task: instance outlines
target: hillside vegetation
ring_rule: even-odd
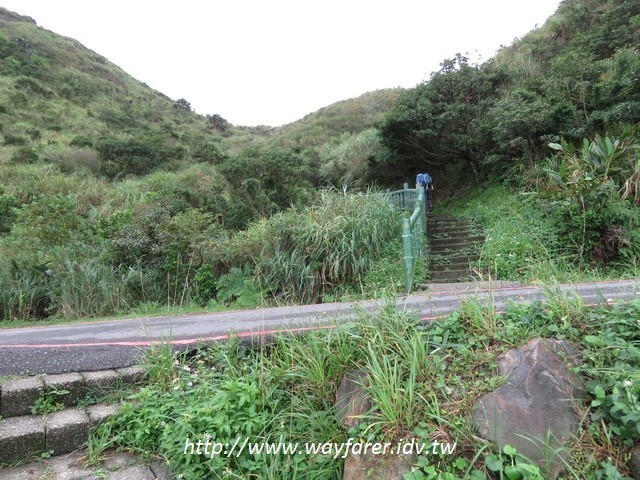
[[[443,62],[441,70],[402,96],[380,126],[381,141],[392,153],[377,166],[374,176],[392,183],[427,168],[437,180],[438,191],[458,192],[478,182],[485,187],[505,183],[515,192],[528,193],[528,202],[508,194],[481,196],[481,201],[488,201],[483,215],[486,227],[492,231],[481,269],[501,278],[537,278],[533,272],[549,271],[551,261],[554,271],[572,269],[573,276],[615,271],[637,274],[640,263],[640,166],[639,154],[640,88],[640,4],[634,0],[565,0],[541,28],[534,30],[501,51],[484,65],[472,65],[462,54]],[[530,218],[538,218],[538,226],[547,233],[536,240],[541,248],[524,248],[515,252],[510,242],[528,228]],[[496,223],[506,221],[505,215],[512,219],[513,229],[495,230]],[[475,214],[479,211],[457,207],[458,214]],[[502,211],[502,219],[491,213]],[[519,216],[527,225],[516,221]]]
[[[441,70],[411,90],[387,89],[333,104],[281,128],[231,126],[221,114],[196,115],[185,98],[173,100],[139,82],[102,57],[74,41],[38,27],[34,21],[0,8],[0,318],[84,317],[168,306],[216,307],[237,302],[244,306],[275,302],[310,302],[381,294],[385,284],[393,291],[402,268],[394,213],[375,197],[345,191],[397,185],[428,169],[435,178],[440,201],[446,192],[459,194],[478,182],[492,187],[481,202],[491,201],[491,212],[532,211],[543,227],[533,246],[510,250],[509,234],[534,227],[515,222],[508,228],[496,228],[499,219],[468,197],[452,207],[462,214],[478,214],[492,233],[477,269],[500,278],[535,279],[540,272],[557,272],[560,279],[598,275],[636,275],[640,264],[640,164],[638,160],[638,120],[640,116],[640,5],[632,0],[566,0],[548,21],[482,65],[471,65],[463,55],[443,61]],[[520,204],[517,192],[529,192],[527,205]]]
[[[220,114],[196,115],[186,99],[173,100],[141,83],[104,58],[73,40],[38,27],[34,20],[0,8],[0,319],[29,319],[56,316],[72,318],[119,313],[140,307],[147,311],[162,305],[218,308],[232,303],[247,307],[275,301],[308,302],[364,291],[367,274],[377,286],[381,284],[372,267],[388,249],[396,228],[397,216],[381,199],[323,191],[319,187],[353,180],[356,163],[361,170],[379,146],[375,125],[399,95],[397,89],[373,92],[329,106],[285,127],[240,127],[229,124]]]

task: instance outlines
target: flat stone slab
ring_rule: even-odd
[[[44,417],[40,416],[20,416],[0,420],[0,464],[8,464],[17,462],[39,454],[45,450],[45,424]]]
[[[350,453],[345,459],[343,476],[343,480],[403,480],[405,474],[410,473],[417,460],[417,456],[412,454],[407,456],[401,455],[385,455],[387,456],[368,454],[356,454]]]
[[[95,480],[99,479],[118,480],[152,480],[156,479],[167,480],[173,480],[173,476],[163,477],[154,474],[150,467],[138,457],[129,454],[121,453],[107,455],[103,463],[97,466],[85,467],[86,452],[80,451],[43,460],[39,460],[26,465],[10,468],[0,469],[0,480]]]
[[[43,390],[43,382],[38,376],[14,380],[10,380],[2,384],[0,396],[0,415],[4,418],[31,414],[31,408],[40,396]]]
[[[517,349],[508,351],[497,360],[501,375],[506,376],[506,383],[480,398],[473,409],[472,415],[474,423],[483,437],[496,442],[500,448],[507,444],[516,448],[518,452],[539,464],[544,472],[547,467],[546,459],[550,460],[551,467],[544,478],[554,478],[568,459],[569,446],[577,433],[580,420],[574,408],[576,402],[582,402],[582,378],[570,371],[569,366],[577,357],[577,350],[569,342],[547,339],[534,339]]]
[[[354,370],[346,373],[339,386],[336,393],[336,414],[340,422],[347,427],[355,427],[362,421],[360,417],[366,413],[371,409],[371,401],[363,386],[367,384],[368,380],[367,372],[360,370]]]
[[[85,445],[88,439],[89,429],[89,418],[85,412],[77,409],[68,409],[63,411],[54,413],[46,416],[46,451],[53,451],[55,455],[68,453],[81,448]]]

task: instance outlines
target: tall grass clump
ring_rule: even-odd
[[[130,295],[127,289],[128,278],[135,275],[134,270],[128,270],[123,273],[111,266],[106,265],[96,258],[83,261],[75,261],[69,258],[64,258],[61,262],[56,274],[52,291],[51,307],[57,314],[66,318],[76,318],[111,315],[124,310],[130,306]]]
[[[99,259],[75,260],[66,256],[54,265],[46,264],[31,266],[14,264],[0,274],[0,320],[20,320],[40,319],[51,316],[56,316],[71,319],[111,315],[123,311],[131,306],[134,277],[138,274],[133,270],[123,271],[105,264]]]
[[[388,202],[379,196],[361,194],[341,193],[326,190],[321,192],[316,203],[303,211],[293,208],[250,226],[248,230],[232,237],[226,246],[215,245],[213,253],[218,264],[238,265],[249,264],[255,269],[255,275],[268,290],[271,296],[284,301],[306,303],[316,302],[336,288],[361,284],[365,275],[388,243],[398,235],[399,217]]]

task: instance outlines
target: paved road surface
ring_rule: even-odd
[[[177,348],[188,348],[202,342],[223,340],[233,335],[249,339],[266,337],[282,331],[303,331],[315,328],[329,328],[354,320],[358,309],[374,311],[382,306],[381,300],[353,303],[338,303],[261,309],[168,317],[138,318],[67,325],[0,329],[0,375],[50,373],[99,370],[129,366],[136,363],[143,349],[155,343],[171,340]],[[430,290],[395,300],[397,308],[414,312],[426,321],[445,314],[459,306],[462,301],[473,297],[484,302],[493,302],[496,309],[502,309],[509,301],[528,302],[545,299],[543,288],[528,286],[505,286],[483,283],[453,284],[440,291]],[[586,304],[600,304],[616,300],[640,298],[640,279],[636,280],[562,285],[558,287],[572,295],[579,295]]]

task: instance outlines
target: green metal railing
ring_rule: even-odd
[[[424,189],[418,186],[414,189],[409,189],[405,182],[403,190],[385,193],[385,195],[396,208],[413,212],[410,217],[402,218],[403,257],[405,276],[405,286],[408,294],[412,288],[416,262],[424,254],[423,247],[425,241],[426,229],[426,225]]]
[[[423,248],[426,232],[426,222],[425,211],[424,188],[417,188],[419,196],[415,199],[413,212],[409,218],[403,218],[402,229],[403,248],[405,279],[405,286],[408,294],[412,287],[416,262],[423,254]]]
[[[405,183],[403,189],[392,192],[388,191],[384,194],[394,206],[396,208],[400,210],[405,210],[412,211],[415,206],[415,202],[418,196],[418,189],[409,189],[408,184],[409,183]]]

